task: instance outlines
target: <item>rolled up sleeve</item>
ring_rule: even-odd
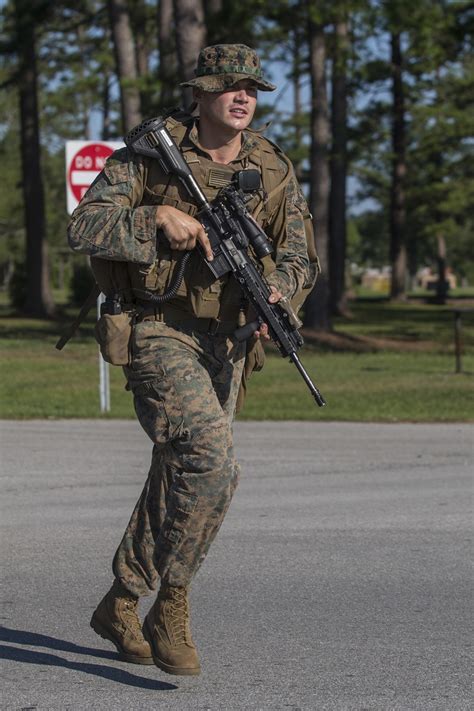
[[[285,195],[271,223],[266,229],[275,247],[275,257],[276,269],[268,278],[268,282],[277,289],[285,296],[292,298],[302,289],[307,280],[310,263],[308,254],[303,212],[301,208],[301,192],[295,178],[292,177],[286,187]]]
[[[127,149],[121,149],[113,154],[108,160],[104,169],[95,180],[73,213],[68,229],[68,241],[73,251],[111,260],[148,264],[152,264],[156,256],[156,214],[157,206],[140,205],[144,191],[145,169],[142,161],[131,155]]]

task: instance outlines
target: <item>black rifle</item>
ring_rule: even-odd
[[[269,334],[283,357],[288,357],[295,364],[319,406],[325,406],[325,400],[300,361],[296,352],[304,342],[298,330],[302,325],[287,299],[283,298],[277,303],[269,303],[268,299],[272,292],[270,287],[247,252],[250,245],[257,258],[261,259],[272,253],[272,248],[265,234],[246,209],[245,192],[254,192],[260,188],[260,173],[255,170],[237,171],[230,185],[221,189],[217,197],[210,203],[200,188],[183,156],[168,131],[162,119],[150,119],[131,131],[124,139],[127,146],[137,153],[159,160],[164,172],[177,175],[179,179],[199,208],[197,217],[206,230],[214,257],[212,261],[204,260],[216,279],[231,273],[238,282],[247,301],[251,304],[257,319],[236,330],[235,335],[239,341],[247,340],[265,322],[268,326]]]

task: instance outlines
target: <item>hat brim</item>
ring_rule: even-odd
[[[227,73],[219,75],[206,75],[197,77],[180,84],[181,87],[189,87],[198,88],[210,92],[219,92],[227,90],[240,81],[245,80],[250,80],[255,83],[257,89],[263,91],[274,91],[277,87],[264,79],[248,74],[239,74]]]

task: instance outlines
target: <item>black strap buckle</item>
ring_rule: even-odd
[[[214,336],[218,333],[221,323],[222,322],[218,319],[211,318],[210,321],[208,329],[208,335]]]

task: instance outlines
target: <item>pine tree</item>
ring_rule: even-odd
[[[202,0],[174,0],[174,11],[177,53],[181,82],[194,77],[194,69],[199,51],[206,45],[207,37]],[[187,106],[192,103],[192,89],[189,87],[182,90],[183,105]]]
[[[131,24],[130,14],[128,8],[127,0],[107,0],[116,64],[116,70],[119,80],[122,111],[122,120],[124,134],[141,122],[141,109],[140,94],[138,86],[138,71],[136,51]]]
[[[311,111],[310,130],[311,140],[310,163],[310,194],[309,205],[313,218],[316,246],[321,266],[321,271],[315,287],[305,302],[304,327],[322,330],[327,330],[331,327],[329,296],[329,198],[330,184],[329,161],[330,131],[326,68],[327,57],[326,30],[323,19],[308,0],[308,28],[311,81]]]
[[[347,68],[349,49],[348,14],[344,3],[339,3],[335,8],[333,39],[331,82],[331,128],[332,140],[330,162],[331,184],[329,202],[329,272],[331,313],[337,315],[345,315],[347,311],[345,288],[346,254],[346,214],[347,204],[346,187],[348,166],[347,145],[347,96],[348,92]]]
[[[25,208],[26,252],[25,257],[27,284],[23,309],[24,313],[36,317],[51,317],[54,313],[54,304],[50,287],[47,243],[46,234],[44,188],[41,161],[38,94],[37,48],[37,29],[49,14],[48,4],[39,2],[32,4],[23,0],[14,0],[13,15],[12,37],[17,59],[15,82],[18,88],[20,112],[20,136],[22,189]]]

